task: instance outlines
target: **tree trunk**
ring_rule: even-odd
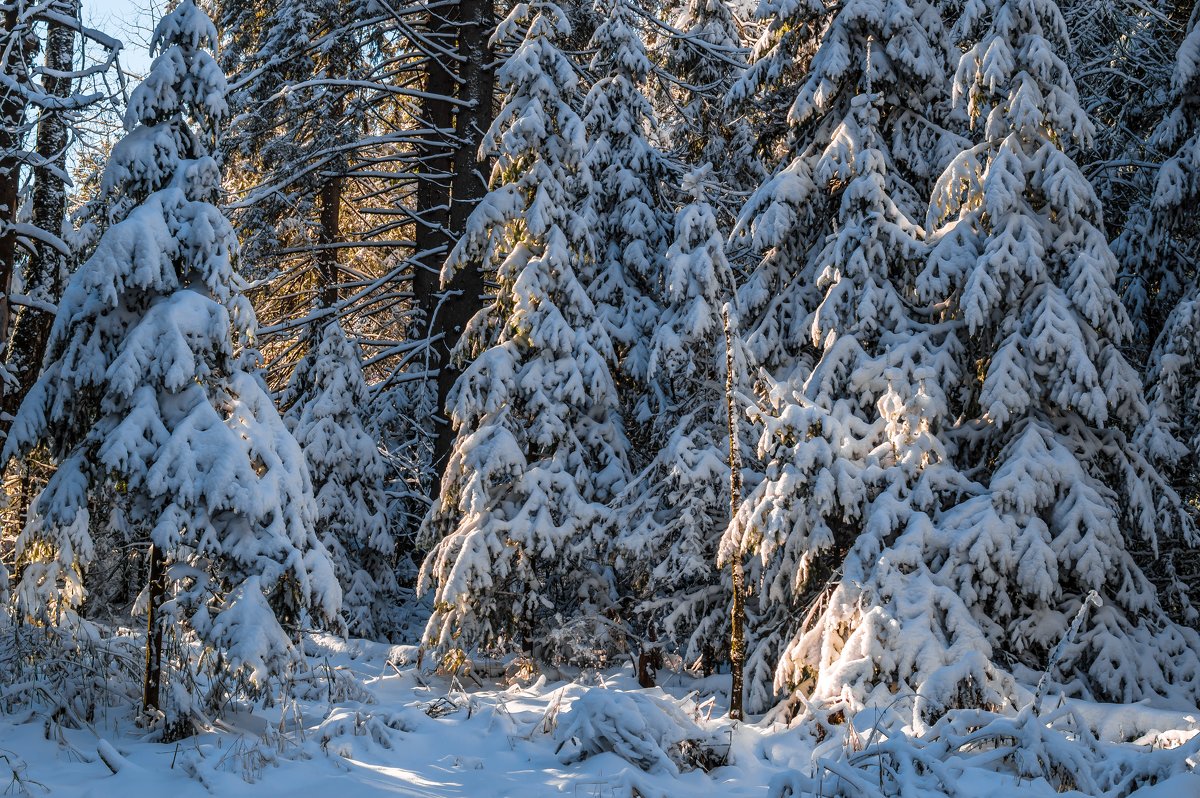
[[[730,642],[731,685],[729,718],[741,721],[744,717],[743,707],[745,650],[744,633],[744,576],[742,559],[739,552],[735,552],[730,561],[732,576],[731,628]],[[729,307],[725,305],[723,312],[727,373],[725,394],[729,435],[729,451],[731,524],[735,520],[740,506],[741,482],[741,463],[734,396],[735,380],[735,368]]]
[[[422,104],[422,124],[428,129],[425,138],[418,150],[420,177],[417,188],[417,226],[415,234],[416,259],[412,291],[422,313],[414,338],[431,341],[444,326],[440,273],[451,239],[449,234],[452,162],[453,102],[456,82],[451,63],[456,36],[457,3],[445,2],[431,8],[428,18],[428,40],[435,49],[427,61]],[[437,495],[449,450],[442,442],[451,438],[443,434],[443,428],[449,429],[448,420],[442,416],[440,381],[433,388],[438,394],[433,461],[435,477],[430,488],[432,496]],[[431,344],[429,368],[446,370],[445,345]]]
[[[11,302],[10,297],[16,264],[16,231],[13,226],[18,210],[20,180],[22,161],[19,153],[24,135],[27,100],[25,93],[19,89],[5,89],[0,95],[0,293],[0,350],[7,344],[10,327]],[[31,26],[20,19],[25,4],[14,1],[4,12],[4,23],[0,35],[0,52],[4,57],[0,66],[19,86],[28,83],[28,63],[36,50],[37,42]],[[10,388],[0,381],[0,393],[7,394]]]
[[[160,698],[162,643],[163,634],[162,625],[158,616],[165,593],[166,581],[163,555],[159,548],[152,544],[149,555],[149,565],[146,661],[143,688],[143,710],[148,713],[160,710]]]
[[[495,20],[494,0],[462,0],[460,6],[460,23],[458,33],[458,52],[460,59],[459,105],[455,119],[455,134],[457,141],[454,157],[449,224],[451,235],[456,238],[462,234],[468,217],[487,191],[489,163],[479,157],[479,145],[493,118],[494,69],[493,56],[488,44]],[[449,283],[440,286],[441,305],[432,333],[442,337],[435,345],[439,360],[437,388],[437,408],[444,412],[450,391],[459,375],[451,360],[451,354],[470,320],[481,307],[484,290],[483,273],[478,269],[460,269]],[[454,430],[447,420],[437,425],[434,446],[434,463],[439,484],[454,441]]]
[[[480,159],[479,146],[494,117],[494,55],[488,44],[495,24],[494,0],[461,0],[458,51],[460,62],[459,108],[455,121],[455,133],[458,143],[455,153],[450,226],[454,235],[461,235],[467,219],[477,203],[486,195],[489,169],[488,158]]]
[[[69,133],[67,118],[61,111],[42,109],[38,121],[36,147],[38,163],[33,170],[32,222],[35,227],[57,237],[62,233],[66,210],[66,187],[65,174]],[[9,369],[18,382],[4,398],[3,410],[13,416],[37,377],[54,315],[44,308],[23,307],[16,319],[8,356]],[[66,272],[66,257],[56,246],[44,241],[36,241],[29,256],[24,275],[25,294],[46,306],[56,305],[61,296]],[[66,99],[72,94],[74,81],[68,76],[73,66],[75,32],[70,26],[51,20],[47,28],[45,64],[46,70],[41,82],[47,95]],[[57,4],[54,10],[70,19],[78,15],[78,6],[71,0]]]
[[[320,211],[319,215],[320,227],[316,260],[319,281],[317,302],[320,307],[333,307],[337,304],[340,275],[337,244],[341,243],[341,217],[344,170],[339,167],[337,173],[327,177],[319,192]],[[336,119],[344,114],[344,98],[338,98],[331,109]]]

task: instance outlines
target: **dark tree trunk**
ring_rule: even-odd
[[[319,281],[317,303],[321,307],[333,307],[337,304],[340,275],[338,260],[339,246],[342,240],[341,223],[342,199],[345,169],[340,167],[340,158],[335,173],[328,175],[319,192],[319,217],[320,227],[316,260]],[[331,112],[335,120],[344,114],[345,105],[344,98],[339,98],[334,103]]]
[[[33,171],[32,222],[34,226],[54,236],[59,236],[63,227],[66,210],[66,191],[65,174],[69,133],[67,120],[61,111],[43,109],[38,120],[36,147],[38,162]],[[18,382],[4,398],[3,408],[9,415],[15,413],[37,377],[54,315],[44,307],[23,307],[17,316],[8,355],[9,368]],[[44,241],[36,241],[30,253],[24,275],[25,293],[44,306],[56,305],[61,296],[66,268],[66,257],[56,246]],[[50,20],[47,31],[45,63],[47,69],[41,81],[47,95],[66,99],[72,94],[74,81],[69,77],[73,64],[75,32],[70,26]],[[77,16],[78,6],[70,0],[55,6],[56,11],[69,18]]]
[[[0,349],[7,343],[10,326],[11,301],[10,296],[16,264],[17,233],[13,226],[18,210],[19,192],[22,160],[19,153],[25,133],[27,98],[22,90],[5,89],[0,94],[0,293]],[[31,27],[20,19],[24,3],[14,2],[4,11],[3,28],[0,32],[0,51],[7,55],[1,68],[20,85],[28,82],[28,63],[36,50],[37,42]],[[0,382],[0,392],[7,394],[10,388]]]
[[[494,69],[493,56],[488,44],[495,20],[494,0],[461,0],[458,51],[460,59],[459,105],[455,119],[457,146],[455,150],[450,213],[451,236],[457,237],[462,234],[468,217],[487,190],[489,163],[479,157],[479,145],[493,118]],[[441,306],[433,333],[442,335],[436,346],[440,363],[437,386],[437,407],[444,412],[449,393],[460,372],[452,363],[450,355],[470,320],[481,307],[484,290],[483,275],[478,269],[460,269],[449,283],[441,287]],[[438,423],[434,445],[434,462],[439,483],[453,445],[454,431],[449,422]]]
[[[458,51],[461,62],[460,104],[455,121],[455,133],[458,143],[455,153],[450,226],[455,236],[461,235],[468,217],[478,202],[486,195],[489,163],[479,157],[479,145],[494,117],[494,54],[487,45],[495,24],[494,0],[461,0]]]
[[[151,545],[149,556],[149,574],[148,589],[146,661],[143,688],[143,710],[148,713],[154,712],[160,709],[161,664],[163,629],[158,615],[165,593],[165,570],[162,552],[157,546]]]
[[[426,95],[422,102],[422,123],[428,131],[419,152],[421,177],[417,189],[417,209],[418,223],[415,235],[416,255],[413,292],[422,316],[414,337],[430,340],[446,327],[441,305],[440,272],[450,245],[450,205],[452,172],[453,100],[456,84],[453,68],[453,55],[457,34],[457,3],[447,2],[430,9],[428,20],[429,40],[436,48],[427,62],[424,86]],[[442,432],[450,426],[442,414],[440,379],[438,387],[438,411],[434,421],[436,429],[433,461],[436,477],[430,488],[433,495],[437,495],[448,451],[442,444],[449,437]],[[444,341],[433,345],[429,367],[444,369],[448,366]]]

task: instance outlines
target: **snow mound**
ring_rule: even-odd
[[[641,692],[626,692],[594,687],[583,693],[560,718],[554,733],[558,757],[563,764],[572,764],[602,753],[612,753],[650,774],[676,774],[712,762],[712,754],[717,748],[711,734],[703,729],[674,700]]]

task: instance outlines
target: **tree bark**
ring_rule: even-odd
[[[42,109],[38,121],[36,147],[38,161],[33,170],[32,220],[33,226],[58,237],[63,229],[66,211],[66,185],[65,174],[69,134],[68,123],[63,112],[51,109]],[[8,354],[8,366],[18,383],[4,397],[3,410],[13,416],[37,378],[54,314],[42,307],[23,307],[17,315]],[[24,274],[25,294],[42,304],[52,306],[61,298],[66,270],[66,256],[50,243],[38,240],[29,255]],[[75,31],[69,26],[50,19],[47,27],[45,67],[42,83],[46,95],[64,99],[73,94],[74,82],[70,76],[74,60]],[[78,4],[72,0],[63,0],[53,9],[68,18],[78,17]]]
[[[743,706],[745,649],[744,634],[744,575],[742,559],[739,552],[735,552],[730,561],[732,578],[731,627],[730,642],[731,684],[729,717],[733,720],[744,720]],[[723,307],[723,319],[726,348],[726,362],[727,370],[725,395],[729,436],[730,497],[731,523],[735,521],[740,506],[741,484],[741,463],[734,396],[735,380],[735,368],[729,307]]]
[[[460,59],[459,104],[454,122],[457,144],[454,155],[449,224],[451,237],[456,238],[463,233],[467,219],[479,201],[486,195],[489,166],[487,158],[480,158],[479,145],[493,118],[494,70],[493,56],[488,43],[495,21],[494,0],[461,0],[458,33],[458,52]],[[459,269],[452,280],[440,287],[440,306],[432,334],[441,336],[435,345],[438,356],[437,405],[440,414],[445,409],[449,394],[460,373],[453,363],[451,355],[469,321],[482,306],[484,290],[483,273],[477,268]],[[439,419],[434,444],[434,463],[439,484],[454,441],[455,433],[450,423]]]
[[[480,144],[494,117],[494,55],[489,46],[489,40],[495,24],[494,0],[461,0],[458,46],[461,68],[458,112],[455,119],[455,134],[459,143],[455,151],[450,225],[454,235],[461,235],[467,219],[476,205],[486,194],[490,164],[487,158],[480,158]]]
[[[318,294],[318,306],[333,307],[337,304],[340,275],[338,260],[339,249],[336,245],[342,240],[341,225],[342,196],[345,170],[339,167],[336,174],[328,175],[319,192],[320,211],[319,215],[320,227],[316,260],[319,281]],[[344,114],[344,99],[339,97],[334,103],[332,111],[335,119]]]
[[[440,271],[450,245],[450,206],[453,163],[451,137],[454,125],[453,104],[456,82],[450,55],[454,50],[457,24],[457,2],[448,2],[434,7],[429,11],[427,31],[432,53],[426,63],[422,109],[422,122],[427,131],[418,153],[421,176],[417,188],[417,226],[414,237],[416,249],[413,292],[421,313],[419,325],[414,338],[430,341],[430,369],[448,368],[444,342],[439,345],[432,341],[444,327]],[[430,486],[431,496],[437,496],[449,449],[443,443],[451,439],[442,432],[451,426],[443,414],[441,379],[429,388],[437,392],[438,404],[434,419],[435,431],[433,462],[435,476]]]
[[[24,91],[17,89],[4,89],[0,95],[0,293],[0,350],[7,344],[10,327],[11,291],[16,265],[17,234],[14,225],[17,217],[22,160],[20,152],[26,121],[27,97]],[[0,66],[20,87],[28,83],[28,63],[36,50],[37,42],[31,26],[21,19],[24,3],[14,2],[4,11],[3,28],[0,32],[0,52],[7,56]],[[0,394],[9,394],[9,387],[0,380]]]
[[[163,629],[158,615],[165,593],[166,582],[163,554],[157,546],[152,544],[149,555],[149,565],[146,660],[143,688],[143,710],[148,713],[160,710],[161,665]]]

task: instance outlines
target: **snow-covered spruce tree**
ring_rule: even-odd
[[[636,476],[615,503],[619,509],[614,518],[617,573],[637,603],[633,608],[633,623],[639,634],[664,633],[679,644],[688,661],[701,660],[706,668],[722,657],[728,624],[729,590],[716,566],[717,546],[729,517],[729,476],[724,443],[727,439],[724,393],[725,350],[723,342],[721,308],[733,294],[733,277],[709,197],[714,191],[712,168],[705,166],[684,177],[683,186],[693,199],[676,214],[674,240],[665,253],[664,310],[649,345],[649,369],[654,424],[664,444],[646,469]]]
[[[497,289],[493,300],[472,323],[466,339],[472,358],[451,392],[449,410],[458,433],[440,495],[427,518],[425,532],[435,543],[422,569],[420,590],[435,589],[434,611],[425,632],[424,644],[440,652],[524,650],[545,659],[563,655],[548,642],[550,630],[596,616],[611,600],[611,574],[597,558],[608,513],[606,504],[628,480],[627,450],[613,377],[614,350],[605,328],[575,271],[591,257],[591,237],[580,211],[589,177],[584,123],[577,113],[578,81],[575,69],[555,43],[570,32],[562,11],[551,3],[520,4],[498,28],[494,40],[507,40],[527,25],[525,37],[497,73],[507,97],[483,144],[496,157],[489,194],[471,215],[466,232],[447,260],[445,272],[482,265],[495,271]]]
[[[915,194],[892,159],[884,127],[903,114],[921,114],[930,107],[942,80],[936,13],[923,1],[887,5],[852,0],[833,9],[811,4],[770,22],[770,29],[810,28],[821,31],[820,44],[795,92],[790,114],[795,148],[792,159],[752,196],[739,223],[767,253],[741,298],[753,314],[749,348],[762,365],[778,367],[766,380],[754,415],[761,431],[757,454],[765,465],[764,477],[746,499],[722,540],[721,559],[748,558],[750,632],[747,664],[748,710],[762,711],[777,691],[796,689],[835,699],[847,687],[856,701],[864,703],[879,684],[905,684],[953,661],[915,663],[902,657],[863,659],[863,650],[896,651],[902,644],[891,634],[895,617],[919,612],[894,592],[903,573],[873,573],[880,552],[961,488],[938,435],[949,408],[943,388],[959,379],[941,328],[912,302],[911,281],[923,262],[922,229],[912,218]],[[912,590],[929,575],[912,574]],[[763,59],[784,59],[784,54],[768,52]],[[771,75],[752,66],[749,76]]]
[[[1189,505],[1194,507],[1200,498],[1200,474],[1193,455],[1200,450],[1200,305],[1200,285],[1197,265],[1200,261],[1200,226],[1194,209],[1200,201],[1200,123],[1196,120],[1200,103],[1200,11],[1195,11],[1186,37],[1179,51],[1171,86],[1175,106],[1156,131],[1156,144],[1172,154],[1159,169],[1154,193],[1151,198],[1149,224],[1136,231],[1146,238],[1146,250],[1154,254],[1145,264],[1155,263],[1184,292],[1169,314],[1151,353],[1147,375],[1149,415],[1137,439],[1146,455],[1166,473]],[[1193,564],[1197,559],[1188,539],[1175,539],[1162,554],[1168,567],[1155,569],[1156,581],[1176,595],[1176,608],[1185,618],[1195,615],[1190,606],[1200,598],[1200,568]],[[1165,285],[1160,282],[1155,305],[1170,307]]]
[[[588,292],[602,316],[625,371],[643,385],[647,377],[647,342],[658,310],[653,291],[662,267],[661,257],[668,245],[670,220],[661,185],[668,166],[648,138],[656,124],[653,108],[642,91],[651,67],[628,0],[620,0],[596,8],[604,14],[589,44],[595,51],[590,67],[596,79],[583,104],[588,146],[586,160],[588,181],[582,188],[587,194],[586,220],[596,245],[595,264],[582,276],[589,281]]]
[[[205,48],[215,46],[216,29],[191,0],[184,0],[157,26],[151,46],[158,54],[146,78],[133,93],[125,121],[129,134],[114,148],[105,181],[119,221],[107,228],[91,258],[71,277],[52,329],[44,371],[18,411],[5,457],[45,446],[58,467],[33,504],[30,520],[17,541],[20,581],[15,590],[23,616],[50,623],[83,600],[81,574],[97,554],[87,528],[95,499],[116,495],[128,520],[152,546],[152,575],[163,569],[163,583],[149,589],[149,610],[162,612],[156,631],[186,628],[223,655],[223,662],[259,683],[294,660],[294,650],[280,623],[301,621],[312,611],[325,618],[335,618],[341,597],[328,555],[314,533],[312,491],[302,452],[282,422],[254,366],[257,355],[251,348],[254,320],[232,267],[237,245],[231,227],[216,206],[221,173],[212,148],[225,110],[225,79]]]
[[[343,592],[342,609],[350,634],[373,639],[386,631],[388,608],[395,603],[398,591],[394,562],[395,542],[386,525],[383,485],[389,472],[375,441],[365,428],[362,416],[370,397],[360,363],[358,347],[348,339],[336,320],[317,327],[315,340],[310,342],[282,397],[286,424],[305,452],[316,499],[316,528],[324,546],[329,552]]]
[[[1133,701],[1156,693],[1194,701],[1200,682],[1197,635],[1168,622],[1155,591],[1128,551],[1129,542],[1173,536],[1186,521],[1175,497],[1127,438],[1128,429],[1147,417],[1138,375],[1120,354],[1133,328],[1114,288],[1117,265],[1102,228],[1102,205],[1075,162],[1062,149],[1072,140],[1085,144],[1093,132],[1061,53],[1067,51],[1063,18],[1054,0],[995,0],[968,6],[955,31],[966,46],[955,79],[954,100],[971,118],[980,143],[957,156],[940,180],[930,208],[928,227],[937,231],[931,255],[917,287],[929,302],[950,294],[949,314],[958,324],[964,381],[953,411],[961,416],[951,440],[954,460],[978,484],[978,492],[938,517],[935,532],[914,538],[902,561],[935,567],[937,586],[964,599],[970,617],[933,614],[899,629],[907,651],[930,657],[966,636],[999,670],[1036,680],[1091,590],[1103,601],[1064,650],[1050,677],[1067,692],[1108,700]],[[966,682],[933,685],[923,691],[933,709],[962,693],[996,704],[1013,697],[972,676]]]
[[[864,69],[869,37],[878,74],[876,89],[885,95],[879,125],[884,129],[889,163],[894,148],[926,160],[905,172],[924,172],[935,166],[953,138],[935,124],[932,115],[944,79],[941,19],[929,0],[912,0],[884,10],[873,3],[855,1],[834,9],[819,1],[760,7],[765,32],[754,48],[752,63],[728,93],[734,107],[757,106],[786,126],[786,134],[764,130],[761,137],[785,142],[787,157],[743,208],[734,237],[747,236],[756,250],[768,253],[738,291],[748,351],[757,363],[772,369],[789,366],[809,355],[810,315],[821,300],[824,289],[818,285],[819,265],[812,256],[825,236],[832,232],[842,187],[850,173],[842,168],[815,174],[817,163],[829,163],[847,143],[836,138]],[[926,206],[895,162],[888,165],[888,191],[906,214],[919,219]]]

